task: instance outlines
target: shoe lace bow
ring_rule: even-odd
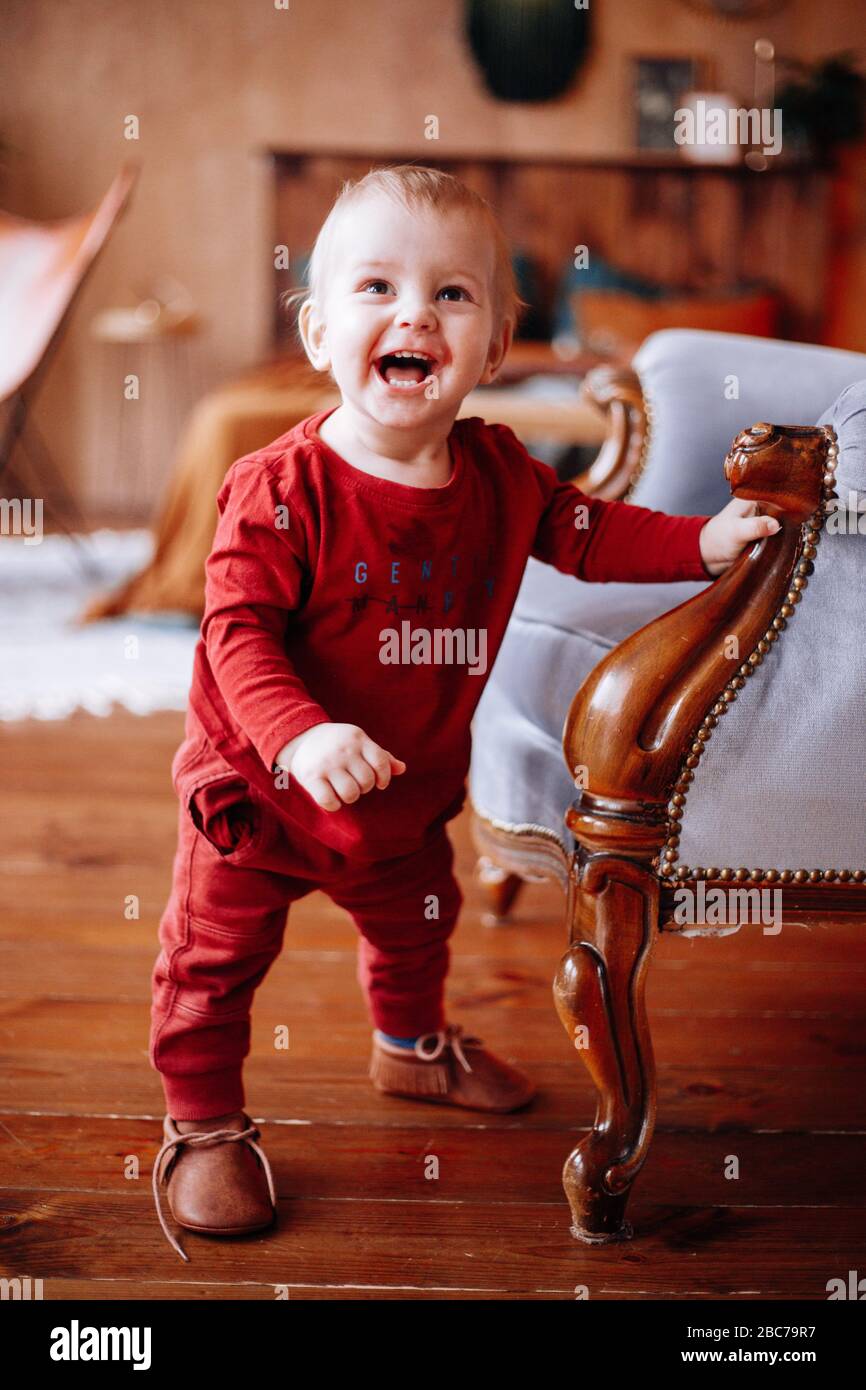
[[[156,1156],[152,1171],[152,1187],[158,1219],[167,1240],[185,1262],[189,1262],[189,1258],[168,1227],[162,1208],[160,1196],[160,1183],[171,1164],[170,1153],[174,1158],[184,1144],[193,1147],[205,1147],[224,1142],[247,1142],[260,1159],[266,1176],[271,1204],[276,1208],[276,1191],[269,1162],[262,1148],[255,1142],[261,1131],[251,1123],[245,1130],[226,1129],[211,1131],[195,1131],[176,1135],[165,1141]]]
[[[461,1025],[449,1024],[443,1029],[422,1035],[416,1041],[414,1049],[417,1055],[423,1059],[431,1062],[437,1060],[447,1048],[451,1049],[460,1064],[466,1072],[472,1072],[472,1067],[465,1054],[464,1048],[482,1046],[482,1039],[465,1034]]]

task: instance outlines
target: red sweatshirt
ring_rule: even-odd
[[[231,466],[218,496],[219,522],[206,569],[205,613],[195,654],[190,710],[226,760],[273,803],[291,824],[351,858],[373,861],[414,851],[462,806],[470,753],[470,722],[498,651],[530,554],[583,581],[707,581],[697,539],[707,517],[679,517],[586,496],[557,478],[549,466],[531,457],[510,428],[473,417],[456,420],[449,439],[454,469],[447,485],[421,489],[366,474],[337,455],[316,433],[329,411],[322,411]],[[350,722],[408,765],[404,773],[335,812],[323,811],[293,777],[280,789],[272,769],[278,750],[300,733],[322,721]]]

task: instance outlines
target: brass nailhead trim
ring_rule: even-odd
[[[643,402],[644,416],[644,434],[639,456],[631,477],[622,498],[623,502],[630,500],[645,470],[648,459],[652,429],[654,421],[654,408],[651,400],[643,384],[640,383]]]
[[[753,674],[796,612],[811,575],[828,504],[835,496],[835,473],[838,455],[837,437],[832,427],[824,426],[828,441],[826,470],[822,476],[822,507],[804,523],[802,542],[790,587],[762,639],[717,697],[698,729],[680,771],[668,808],[668,834],[659,856],[652,861],[658,875],[669,882],[689,880],[718,880],[724,882],[822,884],[866,881],[866,870],[832,869],[765,869],[697,867],[676,864],[680,839],[680,822],[683,817],[688,787],[694,777],[694,771],[721,716],[725,715],[749,676]]]

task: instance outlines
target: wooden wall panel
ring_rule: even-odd
[[[779,166],[764,173],[696,166],[662,159],[578,160],[434,159],[426,161],[454,173],[487,198],[497,210],[510,241],[537,261],[543,315],[550,314],[557,285],[578,244],[626,271],[668,286],[672,291],[699,290],[721,292],[746,280],[774,289],[782,303],[785,336],[807,339],[816,336],[826,280],[826,194],[824,177],[813,169]],[[361,177],[372,165],[413,160],[413,155],[380,158],[365,154],[279,152],[274,155],[275,242],[288,244],[293,267],[308,249],[344,178]],[[288,324],[280,317],[275,328],[275,347],[288,342]],[[277,278],[284,289],[292,275]]]

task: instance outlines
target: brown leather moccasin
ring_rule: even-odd
[[[525,1107],[536,1096],[536,1087],[525,1075],[484,1048],[480,1038],[465,1035],[461,1026],[448,1024],[443,1030],[418,1037],[413,1050],[388,1043],[377,1029],[373,1035],[373,1048],[369,1073],[376,1089],[382,1093],[487,1112],[505,1113]]]
[[[172,1215],[179,1226],[203,1234],[221,1236],[244,1234],[269,1228],[276,1214],[276,1196],[271,1170],[266,1155],[256,1141],[262,1135],[243,1111],[216,1120],[197,1122],[193,1132],[181,1132],[170,1115],[164,1116],[164,1142],[153,1164],[152,1185],[158,1218],[168,1241],[185,1262],[189,1259],[167,1226],[160,1202],[160,1183],[164,1181]]]

